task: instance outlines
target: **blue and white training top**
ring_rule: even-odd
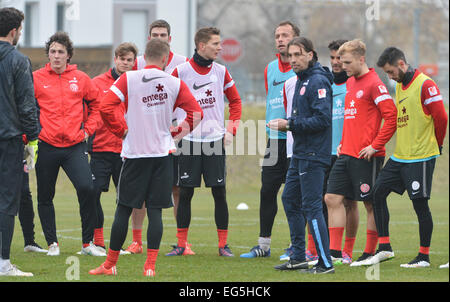
[[[284,107],[283,96],[283,86],[284,82],[295,75],[294,71],[291,69],[287,70],[284,72],[280,70],[280,66],[279,57],[277,59],[269,63],[266,68],[267,89],[266,106],[266,124],[271,120],[279,118],[286,119],[286,112]],[[269,136],[269,139],[286,139],[286,132],[274,130],[266,127],[266,131]]]
[[[342,137],[343,126],[344,120],[345,104],[346,86],[346,82],[338,85],[334,83],[332,85],[333,95],[332,118],[332,142],[331,155],[337,155],[336,151]]]

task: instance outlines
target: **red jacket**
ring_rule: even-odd
[[[96,130],[97,123],[95,119],[95,113],[99,111],[98,90],[87,74],[78,70],[76,65],[68,65],[65,71],[61,75],[57,74],[53,71],[48,63],[46,66],[38,70],[33,73],[35,94],[40,111],[40,122],[42,129],[39,135],[39,139],[55,147],[69,147],[82,142],[85,138],[85,131],[90,137]],[[88,109],[92,114],[85,120],[85,113]]]
[[[104,124],[100,114],[97,114],[95,118],[97,121],[97,129],[93,137],[92,146],[92,152],[108,152],[121,153],[122,145],[122,139],[113,134]],[[108,71],[94,78],[93,81],[99,90],[99,101],[108,92],[110,87],[112,86],[116,79],[114,79],[111,72],[113,70],[109,69]],[[125,107],[122,102],[119,106],[118,114],[125,115]]]

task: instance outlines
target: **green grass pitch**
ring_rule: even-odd
[[[59,175],[54,201],[56,214],[57,231],[61,252],[61,256],[49,257],[44,254],[28,253],[23,252],[23,238],[18,218],[16,222],[14,237],[11,251],[11,259],[21,270],[35,273],[33,278],[1,277],[0,282],[14,281],[27,282],[90,282],[94,281],[135,282],[145,281],[160,282],[308,282],[314,281],[343,282],[449,282],[449,269],[438,269],[439,265],[449,262],[449,176],[448,169],[449,159],[448,136],[444,148],[444,155],[438,159],[433,180],[433,189],[430,205],[434,221],[434,228],[430,255],[431,267],[423,269],[408,269],[400,268],[400,264],[408,262],[416,256],[419,246],[418,223],[411,203],[406,194],[402,196],[391,194],[388,203],[391,215],[390,230],[392,245],[396,254],[394,259],[369,270],[365,268],[355,268],[344,265],[337,266],[335,275],[310,276],[296,272],[277,272],[273,267],[280,263],[279,258],[289,243],[289,231],[280,197],[278,201],[278,212],[273,229],[271,258],[243,259],[238,256],[257,244],[259,229],[259,201],[260,173],[259,160],[262,155],[228,156],[227,161],[227,196],[230,218],[228,243],[236,257],[230,258],[218,257],[217,236],[214,220],[213,200],[209,189],[204,188],[196,189],[192,204],[192,217],[188,240],[196,254],[195,256],[169,257],[164,256],[176,242],[176,226],[172,208],[163,211],[164,232],[156,266],[157,276],[151,279],[142,276],[143,265],[146,258],[146,254],[120,256],[117,266],[118,276],[89,276],[88,271],[102,263],[105,258],[77,255],[81,248],[81,235],[79,209],[75,191],[62,169]],[[111,182],[110,191],[102,195],[102,201],[105,217],[105,240],[108,247],[111,226],[115,209],[115,189]],[[360,204],[360,224],[354,250],[354,258],[361,254],[365,244],[366,215],[363,205]],[[35,223],[36,241],[44,246],[45,242],[37,212],[35,172],[31,172],[30,176],[35,212]],[[242,120],[264,120],[264,107],[255,105],[245,105],[243,109]],[[248,203],[249,210],[236,210],[237,205],[242,202]],[[131,242],[131,222],[124,248]],[[392,153],[394,137],[388,145],[388,156]],[[144,221],[143,241],[146,242],[146,229],[147,221]]]

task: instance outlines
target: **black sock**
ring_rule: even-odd
[[[212,187],[211,189],[215,204],[215,220],[217,229],[224,230],[228,230],[229,215],[227,203],[226,198],[226,190],[224,186],[222,187]]]
[[[163,209],[147,208],[148,221],[147,238],[147,243],[148,249],[159,249],[161,240],[163,233],[162,210]]]
[[[412,200],[415,212],[418,218],[419,226],[420,246],[424,247],[428,247],[430,246],[433,228],[433,222],[431,213],[428,204],[428,199],[424,198],[416,199]]]
[[[429,256],[428,254],[424,254],[419,252],[418,256],[415,258],[421,261],[425,261],[430,262]]]
[[[277,196],[282,183],[275,182],[263,182],[260,192],[260,233],[259,237],[270,237],[272,230],[274,222],[278,209]]]
[[[379,247],[379,249],[377,250],[382,251],[392,251],[392,248],[390,243],[386,243],[382,244],[380,242]]]
[[[389,211],[387,205],[387,198],[391,191],[387,186],[379,185],[374,188],[373,199],[374,216],[377,230],[378,234],[378,237],[389,237],[389,222],[390,218]]]
[[[192,187],[180,187],[179,198],[179,202],[177,211],[177,215],[176,219],[177,223],[177,228],[188,228],[190,224],[191,216],[191,202],[194,192],[194,188]]]
[[[334,250],[330,249],[330,255],[335,258],[342,258],[342,251]]]
[[[111,230],[110,245],[110,249],[116,251],[120,250],[127,236],[129,219],[132,212],[132,208],[119,204],[118,203],[116,210],[114,219]]]

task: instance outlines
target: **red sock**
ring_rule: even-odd
[[[105,245],[104,243],[103,228],[98,228],[94,229],[94,243],[95,245],[104,247]]]
[[[139,243],[137,244],[142,245],[142,229],[134,229],[132,230],[133,234],[133,241]]]
[[[390,244],[390,240],[389,236],[385,236],[387,237],[379,237],[378,240],[379,238],[379,243],[382,244]]]
[[[430,247],[426,247],[420,246],[419,253],[427,255],[429,255],[429,251]]]
[[[330,249],[332,250],[341,251],[342,249],[342,240],[344,231],[344,227],[329,227],[330,243]]]
[[[108,269],[116,265],[120,252],[120,250],[116,251],[109,249],[108,252],[106,260],[103,265],[104,265],[105,268]]]
[[[349,237],[345,237],[345,241],[343,251],[344,252],[351,258],[352,258],[352,254],[354,246],[355,240],[356,239],[355,237],[351,238]]]
[[[177,228],[177,235],[178,241],[177,245],[180,247],[186,247],[187,242],[188,230],[190,229],[186,228]]]
[[[377,246],[378,240],[378,235],[377,231],[371,230],[367,230],[366,232],[367,236],[366,240],[366,244],[365,248],[364,253],[373,254],[374,254]]]
[[[218,237],[218,242],[219,240],[218,247],[220,248],[224,248],[227,243],[227,240],[228,230],[225,230],[217,229]]]
[[[317,256],[317,253],[314,241],[312,234],[308,233],[308,243],[307,250],[309,250],[313,256]]]
[[[89,243],[83,243],[82,246],[84,248],[88,247],[89,245]]]
[[[151,270],[155,271],[155,267],[156,261],[158,255],[159,249],[147,249],[147,257],[146,261],[144,265],[144,270],[153,269]]]

